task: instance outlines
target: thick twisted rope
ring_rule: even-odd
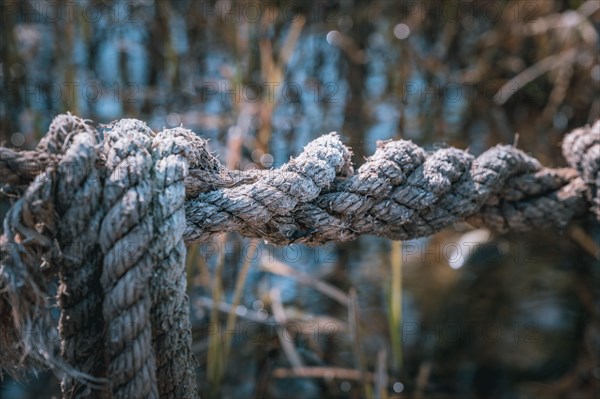
[[[588,199],[592,205],[591,209],[599,219],[600,217],[600,121],[597,121],[593,127],[585,127],[577,129],[566,136],[563,145],[563,154],[571,166],[576,169],[590,189],[588,193]]]
[[[598,216],[598,171],[600,139],[600,121],[593,126],[582,128],[567,137],[564,150],[573,167],[585,172],[582,176],[572,168],[552,169],[543,167],[538,161],[512,146],[498,145],[476,158],[467,152],[453,148],[447,148],[428,153],[409,141],[379,142],[377,151],[352,175],[348,161],[348,151],[334,134],[321,137],[307,146],[302,154],[278,170],[253,173],[254,180],[236,183],[229,187],[214,190],[189,198],[186,204],[187,228],[184,237],[187,243],[202,241],[219,232],[236,231],[250,237],[259,237],[273,243],[283,245],[295,242],[318,244],[330,241],[346,241],[367,234],[397,239],[408,239],[430,235],[458,221],[465,220],[500,231],[529,229],[554,226],[563,229],[573,217],[585,213],[590,204]]]
[[[55,260],[59,267],[59,284],[57,301],[61,312],[59,323],[59,331],[61,338],[61,355],[69,364],[76,365],[82,372],[99,377],[105,376],[102,354],[104,345],[103,322],[101,315],[102,293],[98,281],[101,268],[100,264],[101,258],[98,243],[98,227],[101,220],[100,204],[101,194],[100,176],[95,166],[97,138],[94,129],[81,120],[70,115],[61,115],[54,120],[49,129],[49,133],[42,142],[51,154],[56,156],[64,152],[57,169],[54,191],[57,216],[60,220],[56,236],[61,248],[59,259]],[[74,398],[87,396],[90,388],[76,380],[67,374],[63,379],[62,384],[63,397]]]
[[[158,387],[160,398],[184,399],[197,397],[195,390],[194,375],[190,366],[192,361],[191,344],[191,328],[188,313],[188,299],[186,293],[187,280],[184,267],[186,251],[182,237],[185,226],[185,187],[184,180],[189,171],[188,160],[184,155],[186,148],[196,141],[201,141],[191,132],[184,129],[171,129],[159,133],[154,139],[153,152],[154,161],[153,178],[155,195],[152,205],[154,216],[154,237],[150,252],[153,258],[154,270],[151,278],[150,289],[152,300],[152,334],[157,360]],[[188,156],[193,167],[200,159],[195,159],[191,152]]]
[[[149,281],[152,271],[152,258],[150,250],[154,234],[154,220],[151,208],[154,194],[152,178],[151,131],[142,122],[129,119],[125,119],[116,123],[105,135],[104,143],[106,158],[106,177],[103,190],[103,207],[106,212],[99,231],[99,242],[104,256],[101,279],[101,283],[104,290],[103,313],[108,329],[106,343],[108,358],[108,371],[114,398],[158,398],[158,393],[155,372],[155,358],[151,343],[152,331],[150,320],[151,298],[149,294]]]
[[[63,371],[63,397],[102,397],[104,392],[117,398],[142,397],[187,398],[196,396],[191,356],[191,339],[184,268],[185,244],[203,241],[228,230],[280,244],[299,242],[311,244],[351,240],[366,233],[400,240],[429,235],[461,220],[499,230],[521,230],[551,226],[563,228],[575,217],[592,213],[599,219],[600,122],[576,130],[564,139],[563,151],[571,168],[549,169],[513,146],[496,146],[478,157],[451,147],[428,153],[408,140],[380,142],[377,151],[354,173],[349,151],[333,133],[309,143],[301,154],[277,170],[228,171],[211,155],[205,142],[186,129],[173,129],[154,134],[142,121],[122,120],[104,128],[104,139],[87,123],[69,114],[56,117],[47,135],[34,151],[20,152],[0,147],[0,182],[3,192],[16,199],[5,220],[5,234],[0,241],[0,317],[4,327],[0,334],[1,368],[12,373],[25,365],[47,365]],[[47,300],[50,278],[59,274],[61,356],[56,355],[49,340],[34,340],[29,332],[50,322]],[[111,389],[97,390],[103,376]]]
[[[101,375],[100,361],[102,350],[102,319],[97,316],[101,296],[92,284],[100,269],[94,255],[96,247],[85,242],[95,243],[94,222],[99,197],[98,174],[95,168],[95,130],[79,119],[66,114],[55,118],[47,136],[37,146],[59,162],[47,165],[44,172],[36,177],[23,196],[13,206],[6,217],[4,225],[6,237],[3,241],[0,290],[13,308],[11,323],[3,319],[4,334],[20,338],[12,342],[13,346],[2,352],[9,357],[3,361],[10,368],[17,368],[20,361],[27,356],[34,361],[40,361],[63,370],[66,375],[62,382],[64,397],[79,397],[83,388],[79,382],[90,382],[88,378],[81,380],[81,375]],[[61,310],[59,329],[61,337],[61,354],[67,365],[54,356],[52,347],[48,345],[47,327],[50,323],[48,312],[38,312],[46,307],[47,280],[44,275],[50,273],[53,266],[58,266],[59,279],[58,300]],[[69,369],[68,364],[75,365],[81,372]],[[86,384],[84,392],[89,392],[90,385]],[[80,377],[77,383],[73,377]]]

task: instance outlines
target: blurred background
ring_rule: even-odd
[[[448,144],[479,154],[496,143],[514,143],[549,166],[565,166],[559,147],[565,132],[600,118],[600,1],[385,1],[332,0],[296,1],[22,0],[1,0],[0,47],[0,138],[4,146],[32,149],[56,114],[68,111],[104,124],[125,116],[144,120],[154,130],[183,125],[204,138],[226,166],[239,169],[278,167],[320,134],[338,130],[358,165],[375,150],[377,140],[407,138],[429,149]],[[593,220],[582,220],[565,230],[503,235],[461,224],[428,238],[399,243],[367,236],[355,242],[311,248],[299,245],[281,248],[229,234],[188,249],[188,284],[198,382],[203,398],[600,398],[600,228]],[[0,398],[60,398],[58,378],[42,373],[18,383],[5,376],[0,383]]]

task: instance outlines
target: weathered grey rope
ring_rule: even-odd
[[[186,202],[187,229],[184,238],[188,244],[205,240],[218,232],[235,231],[250,237],[259,237],[273,243],[283,245],[295,242],[318,244],[330,241],[348,241],[366,233],[396,239],[407,239],[430,235],[462,219],[500,231],[517,230],[554,226],[562,229],[572,218],[585,212],[587,205],[586,196],[598,177],[598,133],[600,122],[593,126],[584,128],[574,139],[572,135],[565,140],[565,147],[572,148],[572,141],[594,142],[596,146],[585,152],[576,151],[571,160],[574,167],[576,162],[596,165],[595,169],[585,166],[588,176],[585,182],[573,168],[551,169],[543,167],[538,161],[512,146],[498,145],[476,158],[466,152],[453,148],[444,148],[429,154],[408,140],[380,142],[377,151],[355,173],[348,176],[338,173],[334,176],[324,173],[339,167],[338,160],[346,157],[346,150],[335,135],[324,136],[307,146],[304,153],[279,170],[257,173],[254,181],[241,181],[234,186],[202,193]],[[283,195],[284,187],[298,187],[306,193],[292,197]],[[302,188],[309,179],[319,188],[318,195]],[[314,157],[320,159],[320,163],[302,161]],[[577,154],[585,154],[584,158],[578,158]],[[290,169],[300,173],[288,173]]]
[[[152,343],[152,328],[150,320],[151,298],[149,294],[149,281],[152,271],[152,258],[150,250],[154,235],[154,220],[151,207],[153,199],[151,140],[151,130],[142,122],[130,119],[125,119],[115,123],[104,138],[106,178],[103,190],[103,206],[105,213],[100,229],[99,242],[104,255],[101,280],[104,290],[103,313],[108,328],[106,346],[109,360],[108,371],[114,398],[158,398],[158,393],[155,372],[156,365]]]
[[[568,135],[566,137],[563,144],[563,154],[571,166],[577,170],[583,179],[589,186],[588,197],[592,205],[591,209],[600,219],[600,121],[598,121],[591,127],[588,126],[576,129]]]
[[[24,208],[27,201],[43,197],[40,191],[46,176],[42,174],[36,178],[24,195],[13,206],[4,219],[4,235],[1,240],[0,291],[2,298],[0,307],[2,323],[0,342],[3,355],[1,359],[2,370],[15,375],[22,367],[30,367],[41,364],[46,364],[53,368],[57,367],[52,346],[47,340],[40,340],[38,336],[51,321],[48,313],[43,311],[47,306],[47,282],[42,269],[42,257],[52,244],[50,240],[46,240],[36,231],[21,223],[19,216],[29,214]]]
[[[500,230],[519,230],[549,226],[563,228],[575,216],[584,215],[590,207],[599,221],[600,122],[574,131],[564,139],[563,151],[572,168],[550,169],[512,146],[496,146],[478,157],[451,147],[429,153],[409,141],[379,142],[377,151],[354,173],[349,151],[335,134],[326,135],[307,145],[302,154],[277,170],[240,172],[226,170],[208,151],[206,142],[183,128],[166,130],[155,135],[143,122],[125,119],[106,127],[103,141],[90,125],[70,114],[56,117],[48,134],[33,152],[21,152],[0,148],[0,182],[3,192],[18,197],[5,219],[5,234],[0,241],[0,319],[5,327],[0,333],[0,370],[14,372],[26,362],[49,365],[64,371],[63,397],[102,397],[103,392],[91,389],[105,367],[114,398],[145,397],[187,398],[196,396],[191,356],[191,340],[184,268],[185,244],[202,241],[229,230],[279,244],[302,242],[310,244],[350,240],[367,233],[400,240],[429,235],[461,219]],[[44,328],[50,319],[46,301],[51,277],[60,275],[59,301],[62,359],[56,356],[49,340],[34,340],[27,330]]]
[[[244,235],[260,237],[280,243],[277,234],[283,235],[283,240],[290,239],[287,230],[298,229],[296,224],[291,220],[293,211],[301,204],[315,200],[323,190],[331,186],[337,176],[343,176],[351,172],[350,159],[350,152],[339,140],[336,134],[329,134],[321,137],[307,145],[303,153],[277,170],[264,173],[257,173],[253,182],[241,181],[233,187],[220,189],[201,194],[186,203],[187,228],[185,234],[186,241],[191,242],[203,241],[218,233],[226,231],[238,231]]]
[[[0,291],[12,308],[12,318],[3,315],[3,333],[17,339],[12,342],[2,342],[3,363],[16,370],[24,359],[48,364],[64,372],[63,389],[64,397],[77,397],[81,385],[73,383],[75,377],[81,382],[87,381],[86,388],[90,387],[89,382],[99,382],[98,378],[85,377],[97,374],[98,356],[98,331],[102,329],[100,321],[93,319],[99,296],[94,297],[89,277],[98,271],[93,261],[87,264],[89,253],[72,238],[79,234],[85,235],[88,231],[86,224],[95,211],[94,194],[98,191],[97,172],[93,163],[95,152],[93,146],[95,130],[81,120],[70,115],[62,115],[55,120],[48,134],[40,144],[58,163],[46,165],[46,170],[36,177],[23,196],[13,206],[6,217],[4,225],[6,239],[3,240]],[[50,322],[46,301],[48,280],[46,275],[50,274],[53,265],[57,265],[60,276],[59,299],[61,314],[59,329],[61,336],[61,354],[67,365],[54,355],[50,337],[46,336]],[[83,206],[74,203],[74,199],[90,199],[90,203]],[[57,223],[60,217],[69,224]],[[68,364],[75,365],[79,371],[69,368]],[[87,163],[90,158],[93,164]]]
[[[152,301],[151,317],[153,342],[157,361],[158,389],[160,398],[184,399],[197,397],[192,369],[191,336],[188,299],[186,293],[185,257],[187,252],[182,238],[185,225],[185,181],[189,168],[188,161],[194,166],[202,159],[194,159],[194,153],[186,153],[188,148],[194,148],[193,142],[201,140],[190,130],[178,128],[160,132],[155,136],[152,150],[154,159],[153,178],[155,196],[152,205],[154,216],[154,235],[150,250],[154,265],[150,286]]]
[[[99,207],[101,198],[102,188],[99,174],[95,164],[97,157],[96,151],[97,141],[95,129],[80,119],[69,114],[59,116],[53,121],[43,142],[49,153],[57,156],[62,154],[56,174],[56,183],[54,187],[54,199],[57,214],[59,219],[57,237],[61,250],[55,262],[59,267],[59,284],[57,301],[61,312],[58,326],[61,339],[61,355],[70,365],[76,365],[82,372],[98,377],[105,377],[104,352],[103,320],[101,316],[102,292],[99,283],[101,264],[100,248],[97,243],[99,226],[102,214]],[[75,379],[67,373],[62,380],[63,398],[89,397],[90,387]],[[105,391],[97,391],[95,397],[105,397]]]
[[[44,171],[47,166],[57,161],[46,151],[41,142],[35,150],[31,151],[16,151],[10,148],[0,147],[0,179],[1,183],[0,190],[3,194],[7,195],[20,196],[34,179],[38,175]]]

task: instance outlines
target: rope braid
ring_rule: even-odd
[[[187,283],[185,269],[186,249],[182,239],[185,226],[185,187],[184,180],[189,171],[188,160],[184,154],[190,142],[201,141],[193,132],[183,129],[171,129],[158,133],[154,140],[153,151],[154,166],[153,173],[154,191],[157,195],[153,199],[152,207],[154,214],[154,235],[150,251],[155,269],[151,277],[150,290],[152,301],[151,319],[152,323],[152,338],[157,360],[158,388],[160,398],[184,399],[197,397],[194,380],[195,376],[189,366],[191,362],[191,329],[186,288]],[[193,163],[193,154],[187,154]]]
[[[103,204],[105,215],[100,228],[99,241],[104,256],[101,279],[101,283],[104,290],[103,313],[107,326],[106,348],[108,357],[108,372],[114,398],[157,398],[158,394],[155,373],[156,364],[152,347],[152,328],[150,322],[151,297],[148,292],[153,260],[149,250],[153,239],[154,222],[151,208],[153,197],[152,179],[151,132],[143,122],[127,119],[115,123],[105,136],[106,176],[103,192]]]
[[[61,248],[60,259],[56,262],[59,266],[59,283],[57,301],[61,312],[58,328],[61,339],[61,356],[70,364],[77,365],[82,372],[99,377],[104,377],[103,350],[103,321],[101,316],[102,293],[99,283],[101,264],[100,248],[97,244],[101,215],[99,211],[102,189],[99,183],[100,176],[96,168],[96,141],[95,130],[84,121],[71,115],[61,115],[53,121],[46,137],[48,152],[58,155],[64,145],[71,142],[58,166],[55,193],[56,210],[62,222],[58,224],[57,238]],[[66,374],[62,381],[61,387],[65,398],[87,397],[91,393],[90,388]],[[104,392],[97,390],[95,397],[105,397]]]
[[[591,128],[588,126],[576,129],[565,138],[563,145],[563,154],[569,163],[581,176],[583,180],[589,187],[587,194],[587,198],[592,205],[591,210],[600,220],[600,121],[597,121]]]
[[[12,321],[3,313],[3,328],[16,339],[10,348],[9,342],[1,342],[8,372],[18,370],[22,359],[30,359],[34,362],[42,362],[65,373],[62,383],[63,397],[78,397],[84,381],[87,393],[91,387],[99,388],[100,379],[85,376],[97,375],[99,370],[102,322],[98,317],[100,294],[93,287],[99,271],[99,264],[94,259],[95,247],[81,245],[83,238],[96,242],[95,225],[92,218],[98,205],[99,194],[98,173],[95,167],[95,130],[84,121],[71,115],[61,115],[54,120],[47,135],[38,146],[38,151],[46,151],[58,163],[45,165],[45,171],[38,175],[23,195],[8,212],[4,224],[5,236],[2,241],[1,290],[12,307]],[[56,357],[51,346],[39,334],[47,334],[47,326],[52,324],[48,312],[41,311],[47,307],[48,275],[52,273],[54,265],[58,265],[59,285],[57,298],[61,311],[59,326],[62,359]],[[78,372],[68,366],[76,365]]]
[[[4,221],[4,235],[0,237],[0,340],[0,372],[19,373],[23,368],[48,366],[62,375],[63,398],[197,398],[191,348],[191,331],[184,265],[187,245],[204,241],[229,230],[282,245],[298,242],[314,245],[332,241],[346,241],[367,234],[402,240],[430,235],[460,220],[501,231],[551,227],[563,229],[573,218],[592,215],[600,221],[600,122],[574,130],[563,140],[563,152],[570,168],[549,169],[513,146],[498,145],[477,157],[456,148],[444,148],[429,153],[408,140],[379,142],[375,153],[354,172],[350,151],[333,132],[309,143],[301,154],[277,170],[229,171],[209,152],[207,143],[188,130],[179,127],[155,134],[142,122],[128,118],[104,127],[104,138],[88,123],[70,114],[57,116],[47,135],[32,152],[0,148],[0,191],[15,200]],[[30,333],[44,330],[52,321],[47,298],[53,294],[52,279],[58,275],[60,354],[50,338]]]
[[[588,204],[586,196],[591,187],[573,168],[551,169],[543,167],[538,161],[512,146],[498,145],[477,157],[456,148],[442,148],[430,154],[408,140],[380,142],[376,151],[355,173],[331,173],[338,167],[337,160],[346,158],[346,150],[334,133],[313,141],[299,157],[280,169],[256,174],[254,181],[241,181],[234,186],[200,194],[186,203],[187,228],[184,238],[188,244],[205,240],[218,232],[235,231],[250,237],[258,237],[280,246],[298,242],[316,245],[331,241],[349,241],[366,234],[396,239],[408,239],[430,235],[458,221],[467,220],[473,224],[486,226],[498,231],[521,230],[554,226],[562,229],[573,218],[584,213]],[[600,121],[574,138],[570,135],[565,141],[567,147],[574,140],[585,140],[597,143],[586,151],[587,165],[600,159],[597,135],[591,133],[600,130]],[[300,194],[293,198],[282,195],[288,185],[299,188]],[[587,181],[593,183],[598,175],[598,166],[595,162],[595,169],[586,166],[589,176]],[[317,175],[319,193],[315,196],[308,182]],[[297,164],[314,157],[321,162],[309,162],[299,169]],[[289,170],[299,170],[299,175],[289,174]],[[598,209],[597,201],[591,205]]]
[[[263,237],[269,239],[279,232],[286,238],[289,230],[294,228],[285,217],[289,219],[292,211],[301,203],[315,200],[321,191],[332,184],[336,176],[350,172],[350,152],[339,140],[334,133],[319,138],[308,145],[303,153],[276,171],[259,172],[252,181],[241,181],[233,187],[202,193],[186,204],[186,214],[188,225],[185,236],[186,240],[193,242],[206,240],[215,234],[225,231],[237,231],[247,236]],[[268,227],[276,232],[270,233]]]

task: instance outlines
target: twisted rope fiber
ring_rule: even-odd
[[[229,230],[281,244],[300,242],[311,244],[351,240],[365,233],[399,239],[427,236],[461,220],[499,230],[522,230],[551,226],[562,228],[572,219],[589,211],[600,221],[598,188],[600,184],[600,122],[576,130],[563,141],[563,153],[572,168],[550,169],[512,146],[496,146],[477,157],[458,149],[446,148],[429,153],[407,140],[380,142],[376,151],[355,173],[350,160],[351,153],[333,133],[310,142],[301,154],[277,170],[244,172],[227,170],[210,154],[206,142],[184,128],[172,129],[155,134],[142,122],[126,118],[104,128],[104,140],[90,124],[69,114],[58,116],[36,150],[19,152],[0,147],[0,183],[5,194],[17,198],[5,220],[5,234],[0,241],[0,317],[5,327],[0,334],[1,370],[14,373],[24,366],[46,365],[64,372],[63,397],[101,397],[104,391],[95,389],[104,369],[114,397],[149,397],[184,398],[196,396],[190,346],[191,340],[184,269],[185,245],[206,240]],[[58,301],[60,309],[61,356],[57,356],[49,340],[33,340],[27,331],[50,321],[46,296],[51,292],[50,281],[57,272],[60,278]]]
[[[171,129],[158,133],[154,140],[153,149],[154,166],[153,175],[156,195],[153,201],[155,235],[150,251],[153,257],[154,271],[151,278],[150,289],[152,300],[152,333],[157,359],[158,387],[161,398],[185,399],[198,397],[195,391],[194,375],[190,366],[192,360],[191,345],[191,326],[189,321],[186,290],[187,281],[184,267],[186,254],[186,249],[182,238],[185,226],[185,186],[184,181],[189,171],[188,160],[183,154],[188,145],[200,140],[196,135],[184,129]],[[188,155],[193,167],[202,159],[195,158],[193,152]]]
[[[151,344],[152,332],[150,321],[151,298],[148,291],[153,259],[149,251],[153,238],[153,216],[150,209],[153,197],[152,177],[151,132],[142,122],[125,119],[116,123],[106,134],[104,139],[106,178],[103,190],[103,204],[105,215],[100,228],[99,241],[104,256],[101,279],[101,284],[104,289],[103,314],[107,324],[107,335],[108,373],[115,398],[158,398],[158,393],[155,376],[155,359]]]
[[[101,218],[99,207],[101,196],[100,175],[95,167],[97,138],[95,130],[81,120],[70,115],[61,115],[54,120],[42,142],[51,154],[56,155],[65,152],[60,161],[56,175],[55,198],[57,216],[60,220],[56,236],[61,248],[60,258],[54,262],[59,266],[59,284],[57,301],[60,309],[59,330],[61,338],[61,355],[70,365],[76,365],[83,372],[99,377],[104,377],[103,350],[103,321],[101,316],[102,293],[97,283],[100,270],[100,249],[97,244],[98,236],[98,228]],[[82,384],[67,374],[62,381],[63,397],[84,397],[88,395],[90,387]]]
[[[593,125],[579,129],[566,138],[563,150],[573,167],[584,172],[583,179],[574,168],[550,169],[543,167],[538,161],[512,146],[498,145],[476,157],[456,148],[445,148],[429,153],[407,140],[380,142],[376,151],[354,174],[348,162],[349,151],[333,133],[311,142],[300,156],[277,170],[250,173],[251,180],[235,182],[231,186],[189,196],[186,206],[187,227],[184,238],[188,244],[206,240],[216,234],[227,231],[237,231],[249,237],[259,237],[276,244],[284,245],[296,242],[319,244],[331,241],[346,241],[368,234],[397,239],[408,239],[430,235],[458,221],[464,220],[500,231],[552,227],[564,228],[572,218],[585,213],[591,203],[593,212],[598,216],[598,174],[600,159],[600,120]]]
[[[592,204],[592,210],[599,219],[600,217],[600,122],[596,122],[591,129],[585,127],[576,129],[565,138],[563,146],[563,154],[571,166],[576,169],[590,188],[588,195],[588,199]]]
[[[96,318],[101,297],[91,284],[99,268],[93,256],[95,248],[81,244],[87,239],[95,241],[93,217],[97,203],[98,195],[97,172],[94,166],[95,152],[93,146],[95,130],[69,115],[61,115],[52,123],[48,135],[37,145],[51,155],[65,152],[56,165],[49,165],[43,174],[39,175],[30,186],[24,196],[16,202],[7,215],[4,226],[6,236],[3,240],[0,291],[8,297],[13,308],[14,324],[5,318],[3,326],[7,335],[14,337],[22,336],[21,342],[14,340],[12,348],[8,342],[0,344],[11,348],[2,353],[9,356],[6,362],[13,371],[26,354],[35,361],[48,363],[62,370],[66,375],[62,382],[64,397],[78,397],[82,387],[73,378],[90,382],[99,380],[92,378],[80,378],[86,374],[97,374],[100,358],[97,351],[102,347],[101,339],[102,321]],[[47,280],[43,276],[50,271],[50,263],[57,264],[60,281],[57,299],[61,309],[59,328],[61,339],[61,354],[67,365],[54,357],[51,346],[40,337],[50,321],[47,313],[43,313],[41,319],[37,314],[38,309],[46,307]],[[63,252],[52,242],[51,237],[58,238],[63,245]],[[70,369],[68,363],[76,365],[81,372]],[[64,223],[57,225],[58,218],[62,218]],[[75,201],[84,201],[80,207]]]
[[[25,320],[35,320],[38,314],[45,315],[40,327],[50,324],[45,299],[48,287],[31,286],[36,280],[25,274],[16,283],[8,272],[30,269],[42,283],[46,282],[40,274],[40,261],[60,264],[61,284],[58,301],[63,310],[59,327],[61,334],[64,359],[83,371],[90,372],[96,357],[104,358],[103,344],[93,339],[73,339],[69,333],[85,333],[84,322],[103,316],[107,324],[106,336],[101,325],[96,324],[89,338],[106,339],[107,364],[102,365],[112,386],[112,398],[158,397],[155,360],[151,340],[154,333],[156,347],[160,352],[160,397],[196,397],[191,364],[191,333],[186,303],[184,266],[185,250],[181,236],[185,226],[183,208],[185,193],[183,181],[187,172],[187,158],[175,156],[180,149],[173,140],[179,135],[170,134],[158,140],[154,160],[151,154],[152,133],[141,121],[120,120],[106,133],[103,148],[97,152],[103,168],[95,168],[96,150],[90,151],[90,136],[76,135],[73,126],[95,131],[78,118],[66,114],[56,118],[47,137],[53,137],[55,132],[69,134],[75,143],[86,140],[80,147],[73,144],[59,160],[58,170],[38,176],[26,193],[12,208],[8,216],[7,243],[36,239],[40,248],[30,245],[20,253],[4,251],[2,255],[15,255],[20,267],[6,268],[3,261],[2,284],[19,293],[3,298],[3,317],[13,329],[0,335],[9,354],[17,352],[12,342],[28,344],[7,362],[2,360],[2,369],[14,372],[24,357],[33,358],[54,368],[58,363],[48,342],[30,342],[30,334],[17,328]],[[90,383],[75,388],[74,378],[84,381],[80,372],[64,366],[63,397],[103,397],[103,391],[90,391]],[[85,270],[67,269],[86,256],[72,249],[87,248],[92,262]],[[91,287],[103,285],[104,293],[102,307],[98,310],[96,298],[81,282]],[[148,289],[153,264],[157,265],[153,287]],[[72,208],[55,214],[70,199]],[[38,295],[32,303],[24,300],[30,292]],[[90,240],[91,246],[76,246],[82,240]],[[102,217],[87,218],[95,209]],[[53,239],[59,239],[59,249],[53,245]],[[13,320],[5,315],[13,308]],[[52,250],[62,256],[47,256]],[[150,324],[151,316],[156,321],[153,329]],[[64,216],[64,226],[57,221]],[[54,182],[59,175],[64,181]],[[151,197],[160,192],[155,202]],[[91,234],[76,235],[87,230]],[[153,298],[157,306],[150,306]],[[180,135],[193,135],[184,131]]]

